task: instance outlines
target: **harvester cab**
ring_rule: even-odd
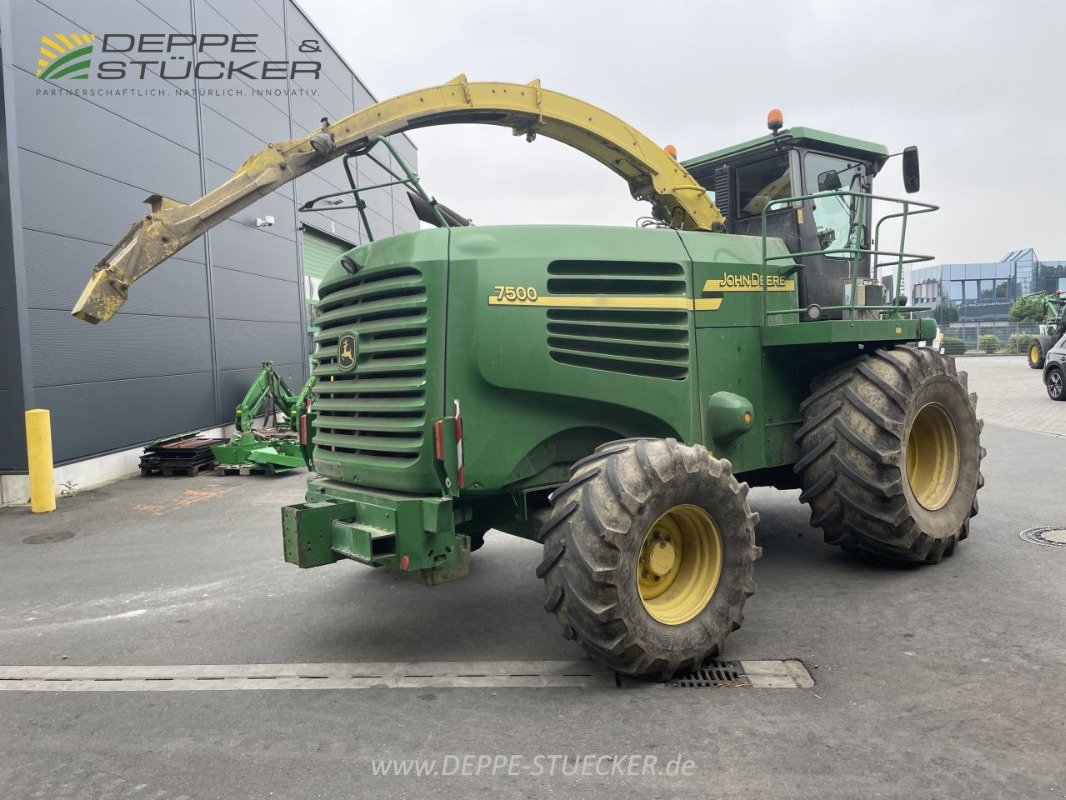
[[[872,182],[891,155],[883,145],[804,127],[782,129],[782,113],[774,108],[767,117],[770,134],[684,161],[684,166],[711,193],[724,218],[726,232],[752,236],[779,237],[802,267],[797,278],[799,302],[806,310],[800,319],[841,318],[843,310],[826,310],[850,304],[850,279],[854,266],[858,275],[856,306],[880,306],[890,299],[891,281],[884,285],[872,270],[871,231],[873,212]],[[904,184],[908,192],[918,191],[918,152],[913,146],[903,151]]]

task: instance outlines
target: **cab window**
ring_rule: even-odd
[[[736,168],[735,175],[737,190],[739,218],[758,216],[771,201],[787,198],[795,195],[792,185],[792,174],[787,152],[782,152],[774,157]]]
[[[855,246],[854,240],[857,227],[854,223],[852,211],[855,197],[832,195],[811,201],[820,250],[839,250]],[[838,180],[841,190],[848,191],[858,174],[857,165],[847,160],[818,153],[809,152],[804,155],[805,194],[815,194],[829,186],[835,186]],[[825,254],[827,258],[850,259],[853,254],[838,252]]]

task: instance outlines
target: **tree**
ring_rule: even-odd
[[[1042,295],[1018,298],[1010,308],[1010,318],[1014,321],[1020,323],[1031,323],[1038,324],[1043,322],[1045,314],[1045,301]]]
[[[941,303],[933,308],[932,315],[940,325],[945,325],[958,321],[958,311],[956,307],[950,304],[945,304]]]

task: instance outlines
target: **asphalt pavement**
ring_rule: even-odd
[[[762,516],[756,536],[764,551],[744,626],[730,637],[726,659],[800,659],[816,681],[812,689],[680,688],[634,685],[570,688],[375,688],[352,690],[0,691],[0,798],[402,798],[407,797],[1066,798],[1066,549],[1025,542],[1018,532],[1035,526],[1066,527],[1063,459],[1066,403],[1053,404],[1021,359],[959,359],[983,400],[986,483],[970,538],[952,556],[933,568],[892,568],[825,546],[793,492],[753,490],[750,501]],[[0,665],[245,665],[440,662],[559,662],[585,659],[583,650],[560,636],[534,573],[540,547],[494,532],[473,559],[469,578],[429,589],[348,562],[304,572],[282,561],[279,506],[301,499],[304,476],[226,478],[204,475],[189,479],[136,478],[62,499],[54,515],[0,509]],[[389,759],[434,761],[435,775],[375,775]],[[648,774],[596,774],[620,761]]]

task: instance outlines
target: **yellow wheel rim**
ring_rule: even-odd
[[[1036,344],[1032,344],[1029,353],[1029,358],[1031,363],[1037,363],[1040,359],[1041,354],[1040,347]]]
[[[654,619],[666,625],[680,625],[692,619],[704,609],[712,597],[720,579],[723,563],[723,550],[721,537],[710,515],[700,507],[686,504],[673,507],[655,521],[645,536],[639,553],[637,569],[637,586],[643,606]]]
[[[913,420],[907,440],[907,478],[912,493],[917,501],[927,510],[938,510],[946,504],[954,491],[958,480],[960,459],[958,436],[953,423],[945,408],[937,403],[929,403],[922,407]]]

